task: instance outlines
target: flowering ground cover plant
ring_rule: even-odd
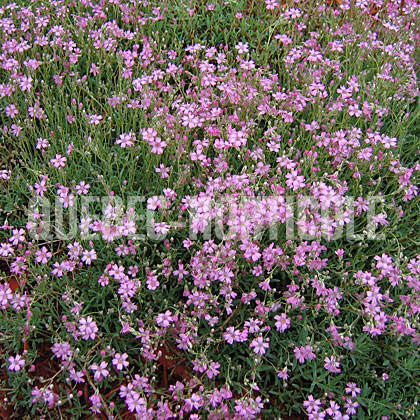
[[[248,420],[253,419],[419,419],[420,359],[420,219],[419,176],[420,124],[419,87],[420,2],[416,1],[244,1],[38,0],[0,5],[0,133],[0,208],[0,358],[3,366],[0,408],[3,418],[124,419]]]

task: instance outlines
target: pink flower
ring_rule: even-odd
[[[335,252],[337,256],[341,259],[342,259],[345,252],[344,249],[337,249]]]
[[[277,321],[275,324],[276,327],[278,331],[283,332],[290,327],[290,321],[285,313],[284,313],[279,316],[280,315],[277,315],[273,318]]]
[[[255,354],[260,354],[262,355],[266,353],[266,349],[270,348],[269,347],[269,338],[264,339],[262,336],[259,336],[253,340],[250,345],[250,349],[251,348],[255,349],[253,350]]]
[[[156,173],[160,173],[162,179],[169,178],[169,172],[171,168],[169,167],[165,167],[165,165],[164,164],[160,164],[159,167],[156,167],[155,170]]]
[[[99,72],[98,68],[95,63],[92,63],[89,72],[95,76],[99,74]]]
[[[252,333],[257,333],[260,331],[260,327],[259,326],[261,323],[261,321],[257,319],[251,318],[249,320],[245,322],[245,326],[248,330],[249,333],[254,334]]]
[[[140,394],[135,391],[131,391],[127,396],[125,400],[125,402],[127,405],[129,411],[132,412],[136,411],[138,413],[142,412],[145,408],[146,406],[146,402],[144,398],[140,397]]]
[[[241,54],[249,52],[249,45],[247,43],[239,42],[235,47],[238,51],[239,54]]]
[[[98,115],[94,114],[89,116],[89,124],[95,125],[99,125],[102,119],[103,119],[102,115]]]
[[[116,368],[116,369],[120,371],[129,366],[129,362],[126,360],[128,357],[129,356],[125,353],[124,353],[121,355],[120,353],[116,353],[113,358],[112,363]]]
[[[49,147],[49,144],[48,139],[40,138],[37,139],[36,149],[45,149]]]
[[[190,403],[192,407],[193,407],[198,410],[203,404],[204,403],[203,398],[199,395],[195,393],[190,396],[192,397],[186,400],[186,401]]]
[[[0,243],[0,256],[5,257],[6,257],[10,256],[14,254],[14,250],[12,246],[10,244],[6,243]]]
[[[269,10],[273,10],[280,7],[278,2],[275,0],[265,0],[266,5],[266,9]]]
[[[285,367],[285,368],[281,370],[276,372],[278,377],[284,380],[287,380],[289,377],[287,369],[287,367]]]
[[[353,398],[357,396],[361,391],[361,389],[357,387],[357,384],[353,382],[349,382],[348,384],[347,382],[347,388],[346,386],[345,391],[347,394],[351,394],[351,395]]]
[[[105,368],[108,366],[108,363],[104,361],[102,361],[100,365],[92,364],[90,367],[91,370],[95,372],[94,375],[94,379],[99,382],[101,380],[109,375],[109,371]]]
[[[185,276],[189,274],[189,272],[184,269],[184,265],[183,264],[179,264],[177,270],[173,271],[173,275],[176,276],[178,276],[178,281],[181,281],[184,277]]]
[[[311,345],[306,345],[304,348],[304,352],[305,358],[306,358],[310,360],[314,360],[316,357],[315,353],[313,353]]]
[[[32,88],[32,84],[31,82],[33,81],[32,77],[28,76],[22,76],[20,79],[20,80],[19,84],[22,91],[28,91]]]
[[[223,337],[227,342],[229,344],[233,344],[234,341],[240,341],[240,336],[241,334],[239,330],[235,330],[234,327],[228,327],[223,335]]]
[[[354,401],[353,402],[350,398],[346,398],[346,402],[344,405],[344,406],[346,409],[346,414],[351,415],[355,415],[357,412],[357,407],[359,406],[358,402]]]
[[[324,368],[330,372],[335,373],[339,373],[341,372],[340,365],[339,360],[340,362],[340,358],[336,358],[335,356],[331,356],[331,358],[325,357],[324,362],[325,360]]]
[[[63,360],[69,360],[69,359],[73,354],[73,352],[69,343],[68,342],[65,342],[61,343],[55,343],[51,349],[57,358],[61,358]]]
[[[159,137],[157,137],[152,140],[149,141],[150,146],[152,147],[151,149],[151,153],[162,154],[167,144],[166,141],[163,140]]]
[[[158,222],[160,223],[155,223],[154,228],[154,232],[160,234],[158,233],[165,235],[169,232],[171,226],[168,224],[164,222]]]
[[[297,346],[294,350],[295,356],[300,363],[304,363],[305,361],[305,359],[303,351],[303,347],[298,348]]]
[[[61,154],[57,154],[56,153],[55,158],[50,159],[50,163],[56,168],[64,167],[67,160],[67,158],[60,155]]]
[[[317,413],[319,411],[321,404],[321,402],[318,398],[316,401],[312,395],[309,395],[307,399],[303,404],[306,409],[307,413],[310,414],[314,412],[315,413]]]
[[[148,142],[153,141],[156,136],[157,138],[157,131],[152,128],[146,128],[148,129],[143,129],[141,132],[142,135],[144,140]]]
[[[82,372],[78,372],[73,368],[69,370],[69,376],[74,382],[79,383],[83,383],[86,381],[83,379],[84,375]]]
[[[13,244],[11,245],[16,245],[20,242],[23,242],[25,239],[25,230],[23,229],[13,229],[12,231],[12,235],[9,239],[9,243],[10,242]]]
[[[312,351],[312,347],[309,345],[305,346],[297,347],[294,350],[295,356],[300,363],[304,363],[306,359],[308,359],[312,360],[316,358],[316,356]]]
[[[9,104],[11,105],[6,106],[5,111],[7,117],[13,118],[18,114],[18,110],[14,104]]]
[[[342,417],[342,415],[340,411],[340,407],[339,404],[334,401],[330,401],[330,407],[326,410],[327,414],[336,419],[341,419]]]
[[[305,186],[305,180],[304,176],[298,175],[298,170],[292,170],[290,173],[286,174],[286,185],[294,191],[296,191],[300,188],[304,188]]]
[[[384,226],[389,224],[389,222],[386,218],[386,216],[384,213],[380,213],[377,215],[372,217],[373,222],[377,225],[379,224]]]
[[[83,251],[81,260],[87,265],[90,265],[92,261],[97,259],[97,255],[95,250],[93,249],[89,250],[85,250]]]
[[[219,374],[219,373],[218,369],[220,368],[220,364],[216,362],[211,362],[210,365],[206,371],[207,376],[211,379]]]
[[[97,325],[95,321],[93,321],[92,317],[88,316],[87,318],[81,318],[79,321],[79,330],[84,340],[88,340],[89,338],[93,340],[96,336],[96,332],[98,331]]]
[[[81,181],[78,185],[75,186],[76,194],[78,195],[87,194],[89,190],[90,186],[88,183],[87,185],[85,181]]]
[[[136,141],[136,139],[135,132],[134,134],[131,130],[128,134],[122,133],[119,137],[115,142],[116,146],[117,145],[119,144],[121,148],[130,147],[134,145],[134,141]]]
[[[44,196],[44,193],[47,191],[46,184],[48,177],[48,175],[46,175],[42,177],[40,182],[34,184],[35,190],[35,192],[37,195]]]
[[[0,179],[7,180],[9,180],[11,175],[11,171],[9,170],[0,170]]]
[[[16,372],[21,370],[25,364],[25,360],[23,359],[21,355],[18,354],[14,357],[12,356],[8,358],[8,362],[10,363],[8,368],[10,371],[14,371]]]
[[[92,405],[90,408],[93,413],[97,413],[98,414],[100,413],[100,409],[102,405],[101,399],[99,395],[98,394],[94,394],[90,396],[89,399],[92,404]]]
[[[250,259],[255,262],[256,261],[261,257],[261,253],[259,251],[259,247],[253,243],[248,241],[245,238],[240,246],[240,250],[244,251],[244,256],[246,259]]]
[[[155,290],[159,287],[160,283],[155,275],[151,274],[149,275],[148,276],[146,282],[147,284],[147,288],[150,290]]]
[[[173,321],[172,314],[168,309],[164,314],[159,314],[156,319],[156,323],[160,326],[164,328],[165,328],[169,327],[172,321]]]

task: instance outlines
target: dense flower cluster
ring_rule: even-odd
[[[418,415],[420,279],[420,251],[417,240],[419,195],[419,140],[415,136],[420,34],[420,4],[416,1],[294,2],[292,6],[271,0],[248,2],[187,3],[109,0],[70,2],[58,0],[21,5],[13,3],[0,7],[1,54],[0,110],[5,147],[1,150],[0,185],[4,190],[0,253],[8,268],[0,287],[1,325],[10,384],[18,395],[24,386],[36,411],[59,405],[81,419],[81,404],[92,413],[116,420],[124,410],[137,419],[252,420],[265,413],[274,419],[283,405],[306,413],[308,419],[404,418]],[[228,13],[235,35],[227,34],[225,42],[214,42],[212,37],[175,39],[179,25],[218,21],[220,13]],[[58,367],[50,378],[40,378],[36,370],[36,342],[46,338]],[[258,41],[241,28],[252,22]],[[175,358],[183,369],[169,364]],[[401,384],[401,371],[408,376]]]

